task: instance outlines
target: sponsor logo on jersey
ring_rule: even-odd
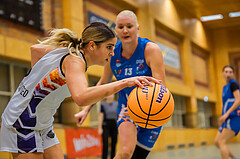
[[[121,66],[121,61],[118,59],[116,59],[116,66],[119,67]]]
[[[144,59],[138,59],[137,61],[136,59],[136,64],[140,64],[144,63]]]
[[[137,66],[137,71],[139,71],[143,69],[144,67],[144,65],[142,63]]]

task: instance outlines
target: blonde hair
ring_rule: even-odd
[[[68,47],[69,53],[72,55],[77,56],[71,52],[73,48],[78,55],[79,58],[79,49],[83,48],[91,41],[95,42],[96,44],[97,45],[101,43],[105,42],[117,36],[115,34],[106,24],[99,22],[94,22],[90,24],[83,30],[82,35],[82,39],[79,39],[77,35],[72,31],[66,28],[60,29],[56,29],[50,30],[49,34],[50,36],[45,38],[43,41],[39,41],[41,45],[42,44],[48,45],[56,47]]]
[[[137,26],[139,26],[136,14],[132,11],[128,10],[124,10],[120,12],[117,16],[117,18],[121,16],[126,15],[133,17],[133,18],[135,21]]]
[[[77,42],[78,42],[78,38],[77,34],[76,34],[72,31],[66,28],[62,28],[64,29],[53,29],[49,31],[49,37],[44,38],[44,40],[42,41],[39,40],[39,43],[55,47],[68,47],[69,53],[72,55],[76,56],[76,55],[72,53],[72,47],[75,47],[77,54],[79,54],[78,51],[77,45],[74,46],[74,43]],[[78,55],[77,57],[79,57]]]

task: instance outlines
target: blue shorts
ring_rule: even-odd
[[[221,133],[224,127],[225,128],[229,129],[235,132],[235,136],[237,136],[240,130],[240,123],[239,125],[240,121],[240,117],[236,116],[232,116],[228,118],[227,119],[219,128],[219,132]]]
[[[127,110],[123,110],[119,113],[117,123],[118,128],[119,126],[122,122],[131,122],[136,125],[137,129],[137,145],[149,151],[151,151],[152,148],[157,140],[160,133],[162,129],[162,126],[157,128],[151,129],[143,128],[134,123],[134,121],[129,117],[131,116],[124,116],[123,113],[126,112],[127,112]]]

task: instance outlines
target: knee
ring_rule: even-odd
[[[219,142],[216,138],[214,141],[215,146],[219,148]]]
[[[121,153],[120,152],[121,158],[126,159],[130,159],[133,153],[134,149],[132,149],[128,147],[123,147]]]
[[[124,159],[130,159],[132,155],[131,154],[126,152],[122,152],[122,153],[118,155],[122,156],[119,158]]]
[[[225,145],[227,144],[225,140],[215,140],[215,145],[219,148],[220,148]]]

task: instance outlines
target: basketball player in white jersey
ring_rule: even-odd
[[[124,88],[136,85],[143,87],[142,83],[152,84],[148,81],[153,81],[159,84],[159,81],[153,78],[145,76],[130,78],[100,86],[88,87],[88,83],[85,74],[87,67],[94,65],[105,65],[113,55],[113,49],[116,43],[116,37],[113,31],[103,23],[95,22],[86,27],[82,33],[82,39],[79,40],[76,34],[67,29],[55,29],[50,32],[51,36],[40,42],[40,45],[35,45],[31,47],[32,55],[31,62],[32,68],[21,82],[15,93],[9,102],[2,115],[1,134],[1,151],[11,152],[13,159],[63,159],[63,153],[58,140],[53,130],[52,124],[54,115],[61,102],[67,97],[71,96],[78,106],[82,106],[89,105],[101,100],[105,97],[115,93]]]

